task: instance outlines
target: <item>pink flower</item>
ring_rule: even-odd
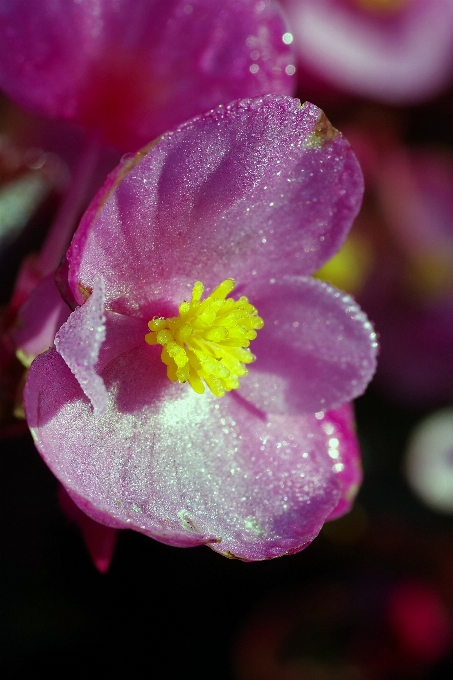
[[[95,520],[112,527],[134,529],[173,546],[208,545],[219,552],[246,560],[263,559],[301,550],[316,536],[325,520],[347,510],[361,476],[348,402],[363,391],[375,368],[376,339],[371,325],[352,298],[309,276],[339,248],[359,208],[363,189],[361,172],[350,147],[316,107],[287,97],[267,96],[220,107],[179,127],[117,167],[85,214],[68,251],[69,285],[79,305],[56,335],[55,346],[33,362],[24,395],[27,419],[40,453],[78,506]],[[230,292],[233,278],[238,294]],[[205,285],[204,304],[199,281]]]
[[[451,82],[453,63],[453,0],[283,0],[299,63],[299,75],[302,88],[316,78],[318,90],[330,88],[384,102],[399,104],[415,103],[436,95]]]
[[[282,40],[284,26],[276,7],[267,0],[224,0],[220,5],[209,0],[117,0],[41,0],[37,5],[26,0],[0,1],[0,85],[15,102],[37,113],[78,123],[100,134],[106,142],[128,151],[137,149],[171,127],[222,102],[245,96],[254,96],[269,92],[289,95],[293,90],[292,78],[285,70],[291,60],[289,48]]]

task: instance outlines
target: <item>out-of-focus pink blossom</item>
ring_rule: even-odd
[[[32,363],[25,392],[26,415],[38,449],[76,504],[90,517],[113,528],[132,528],[173,546],[207,545],[226,555],[248,560],[265,559],[301,550],[317,535],[324,521],[348,510],[360,479],[358,451],[348,402],[363,391],[375,368],[376,338],[370,323],[351,297],[309,276],[339,248],[359,208],[363,189],[361,171],[348,144],[315,106],[285,97],[268,96],[222,106],[181,126],[123,163],[112,173],[85,214],[68,251],[69,285],[79,305],[56,335],[55,346]],[[256,359],[238,386],[220,398],[168,379],[159,346],[145,343],[149,320],[176,317],[181,300],[189,300],[194,283],[201,280],[210,294],[221,282],[233,278],[239,295],[247,296],[265,322],[251,346]],[[214,375],[227,365],[212,359]]]
[[[106,0],[43,0],[37,4],[22,0],[0,0],[0,85],[15,102],[34,112],[75,122],[92,130],[106,142],[128,151],[137,149],[168,129],[218,104],[245,96],[254,96],[266,93],[291,94],[293,87],[291,73],[287,68],[292,61],[289,48],[283,41],[284,26],[276,5],[266,0],[224,0],[220,5],[209,0]]]
[[[396,635],[402,650],[419,659],[422,664],[434,663],[451,649],[452,641],[452,622],[448,611],[437,590],[430,583],[408,579],[394,587],[389,600],[387,614],[390,624]]]
[[[407,104],[423,101],[439,93],[452,80],[453,60],[453,0],[281,0],[287,13],[290,30],[288,43],[293,35],[298,62],[299,78],[302,87],[315,87],[320,94],[334,90],[388,103]]]
[[[373,249],[374,265],[369,269],[368,279],[357,295],[379,328],[381,343],[380,360],[376,380],[393,397],[415,405],[437,404],[450,400],[453,393],[453,219],[453,160],[447,153],[431,149],[408,149],[390,135],[385,139],[351,130],[352,143],[363,163],[369,194],[356,225]]]

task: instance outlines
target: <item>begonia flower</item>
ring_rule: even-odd
[[[286,37],[289,43],[293,37],[298,62],[299,78],[302,88],[309,86],[321,94],[334,90],[393,104],[409,104],[423,101],[439,93],[451,82],[453,63],[453,0],[280,0],[286,11],[291,33]]]
[[[17,103],[32,112],[81,124],[101,137],[103,141],[126,151],[135,150],[177,124],[216,105],[239,97],[260,95],[265,93],[292,94],[293,88],[291,49],[283,42],[284,25],[277,5],[266,0],[224,0],[220,5],[209,0],[107,0],[41,0],[38,4],[24,0],[0,0],[0,86]]]
[[[27,419],[41,455],[78,506],[93,519],[112,527],[134,529],[170,545],[191,546],[205,544],[224,554],[247,560],[264,559],[299,551],[314,539],[325,520],[348,509],[361,476],[348,401],[362,393],[375,368],[376,338],[369,321],[351,297],[309,276],[340,247],[360,206],[363,184],[360,168],[348,144],[316,107],[290,98],[270,95],[219,107],[166,134],[133,157],[124,160],[110,176],[83,217],[68,252],[68,281],[78,306],[56,334],[55,347],[37,357],[31,366],[24,397]]]

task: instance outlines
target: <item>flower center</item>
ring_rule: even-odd
[[[239,377],[245,376],[248,371],[244,364],[250,364],[256,359],[249,349],[250,341],[256,338],[256,331],[264,326],[264,322],[257,314],[257,310],[244,296],[236,301],[226,296],[233,290],[235,283],[234,279],[227,279],[215,288],[207,298],[201,301],[204,285],[199,281],[194,284],[190,302],[183,301],[179,306],[179,316],[170,318],[154,318],[148,324],[150,331],[145,337],[146,342],[151,345],[160,344],[163,348],[161,355],[162,362],[167,365],[167,375],[170,380],[189,383],[194,391],[200,394],[204,392],[206,384],[215,396],[222,397],[226,392],[239,387]]]

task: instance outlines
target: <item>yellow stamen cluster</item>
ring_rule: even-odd
[[[245,376],[248,371],[244,364],[250,364],[256,359],[249,349],[250,341],[256,338],[256,331],[264,326],[264,322],[257,314],[257,310],[244,296],[236,301],[226,296],[233,290],[235,283],[233,279],[227,279],[214,289],[207,298],[201,301],[204,286],[200,281],[194,284],[190,302],[183,301],[179,306],[179,316],[170,318],[155,318],[148,323],[150,331],[145,337],[146,342],[151,345],[160,344],[163,348],[160,359],[167,365],[167,375],[170,380],[189,383],[194,391],[201,394],[205,389],[204,382],[215,396],[222,397],[226,392],[239,387],[239,377]]]

